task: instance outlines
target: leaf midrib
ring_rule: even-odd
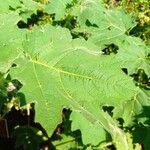
[[[49,64],[46,64],[39,61],[33,60],[30,61],[34,64],[37,64],[47,68],[55,71],[59,73],[62,73],[67,75],[81,78],[89,80],[93,80],[95,78],[92,77],[79,74],[77,74],[63,70],[59,68],[57,68]]]

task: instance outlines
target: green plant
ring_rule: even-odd
[[[135,20],[132,14],[126,13],[122,8],[106,8],[102,0],[64,0],[44,2],[41,3],[30,0],[26,1],[24,0],[12,2],[6,0],[3,6],[0,6],[0,36],[0,71],[7,82],[11,82],[14,87],[13,90],[8,90],[9,84],[5,84],[1,89],[7,89],[5,99],[9,99],[9,102],[14,102],[13,98],[19,99],[17,105],[20,113],[25,114],[27,125],[18,123],[13,126],[21,126],[13,129],[12,138],[16,137],[17,148],[30,149],[37,149],[44,140],[52,142],[56,149],[60,146],[58,143],[63,143],[61,149],[66,143],[66,138],[71,147],[65,146],[69,149],[104,149],[115,148],[118,150],[133,150],[140,149],[141,145],[148,150],[149,125],[149,117],[147,111],[149,112],[150,96],[149,85],[150,69],[150,49],[141,39],[130,35],[130,31],[136,26]],[[141,137],[137,134],[143,128],[145,132],[145,138]],[[5,114],[4,100],[1,100],[1,112]],[[12,111],[17,104],[12,104],[9,110]],[[35,110],[35,121],[30,119],[34,114]],[[26,131],[27,135],[22,136],[20,133]],[[42,127],[36,124],[35,122],[41,123]],[[71,110],[66,112],[64,114],[64,109]],[[42,19],[46,16],[51,19]],[[57,140],[60,135],[62,140]],[[35,138],[37,142],[33,143]],[[5,103],[6,107],[9,103]],[[62,125],[64,129],[61,131]],[[22,139],[19,144],[20,137]],[[1,119],[8,119],[4,117]]]

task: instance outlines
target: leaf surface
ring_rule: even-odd
[[[24,36],[24,31],[22,31],[18,28],[16,24],[17,24],[20,19],[19,15],[16,13],[10,13],[6,14],[0,14],[0,23],[1,21],[0,30],[0,53],[1,51],[0,60],[0,70],[1,72],[5,72],[9,69],[13,62],[19,55],[21,52],[22,54],[22,43]]]
[[[54,1],[56,0],[51,0],[47,6],[45,7],[45,11],[50,14],[55,14],[55,20],[59,20],[64,18],[63,17],[65,16],[65,11],[68,4],[71,4],[72,0],[60,0]]]
[[[16,8],[20,6],[20,0],[13,0],[15,1],[9,0],[4,0],[6,1],[1,1],[0,4],[0,13],[6,13],[11,11],[10,8],[11,7],[13,9],[18,9]]]
[[[118,105],[122,100],[130,99],[134,96],[136,89],[131,79],[122,72],[118,66],[113,65],[111,66],[112,70],[110,70],[110,65],[112,61],[112,57],[108,57],[102,56],[93,46],[93,50],[91,50],[92,46],[91,45],[90,50],[86,45],[86,41],[79,42],[79,40],[72,40],[70,34],[67,29],[64,29],[59,27],[45,26],[44,28],[38,29],[38,28],[27,34],[27,42],[24,43],[25,51],[26,55],[22,55],[22,57],[15,61],[18,67],[12,68],[11,73],[12,79],[17,79],[23,84],[23,88],[19,91],[25,94],[27,102],[36,102],[36,121],[40,122],[44,122],[43,127],[51,134],[52,134],[57,125],[61,122],[61,112],[63,108],[70,108],[74,111],[79,111],[87,120],[93,124],[97,123],[114,135],[122,136],[122,131],[118,128],[116,123],[110,118],[108,114],[103,115],[103,113],[100,109],[100,105],[107,104]]]

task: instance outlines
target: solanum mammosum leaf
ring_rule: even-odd
[[[35,102],[36,106],[36,121],[44,122],[43,127],[52,134],[57,125],[57,124],[61,122],[61,112],[64,107],[70,108],[74,111],[79,111],[87,120],[93,124],[99,124],[113,135],[116,131],[115,138],[117,134],[122,136],[121,132],[114,121],[110,117],[107,121],[108,114],[104,115],[100,108],[101,105],[106,104],[118,105],[121,101],[129,99],[134,96],[136,88],[133,83],[131,79],[122,72],[118,66],[111,65],[112,70],[110,70],[110,64],[113,63],[112,58],[114,57],[109,57],[103,56],[97,51],[93,51],[86,46],[86,41],[81,43],[77,40],[72,40],[70,34],[67,29],[65,29],[58,27],[46,26],[40,29],[38,28],[32,31],[27,34],[27,42],[24,43],[25,51],[25,55],[18,59],[14,62],[17,66],[11,69],[10,73],[13,79],[17,79],[24,85],[20,91],[20,92],[24,93],[26,98],[27,102]],[[37,43],[39,43],[42,46],[38,47]],[[44,113],[47,116],[43,117]]]

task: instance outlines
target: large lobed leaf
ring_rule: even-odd
[[[119,105],[122,101],[130,99],[134,96],[136,89],[131,79],[123,73],[117,65],[113,64],[113,57],[102,56],[100,52],[93,45],[81,40],[72,40],[68,30],[58,27],[46,26],[41,29],[37,28],[27,34],[27,41],[23,43],[25,54],[14,62],[17,66],[11,69],[10,73],[13,79],[18,79],[23,85],[22,89],[19,91],[26,95],[25,96],[27,102],[35,102],[36,106],[36,121],[41,122],[44,127],[51,135],[59,122],[61,122],[61,112],[63,108],[71,108],[75,112],[80,112],[75,115],[79,115],[89,122],[94,126],[100,125],[109,132],[117,139],[119,137],[123,139],[118,141],[125,143],[122,131],[118,128],[116,123],[105,113],[100,110],[100,106],[104,104]],[[90,45],[90,49],[86,46]],[[87,143],[92,141],[88,141]]]

